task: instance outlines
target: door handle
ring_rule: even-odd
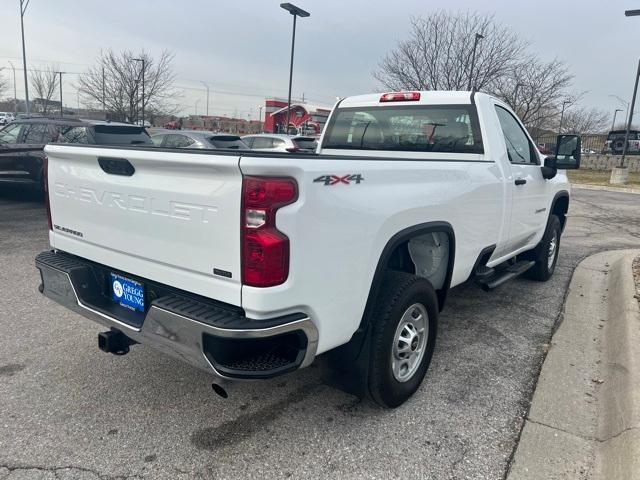
[[[519,178],[515,180],[515,185],[523,185],[527,183],[527,180],[525,179]]]

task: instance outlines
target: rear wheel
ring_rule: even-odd
[[[428,369],[435,345],[438,316],[438,306],[436,294],[430,283],[425,279],[404,272],[387,272],[381,286],[381,293],[376,304],[372,336],[368,387],[371,398],[380,405],[387,408],[397,407],[407,400],[419,387]]]
[[[561,232],[561,224],[559,219],[556,215],[552,215],[549,219],[543,238],[537,247],[532,251],[531,258],[536,262],[534,266],[526,272],[526,276],[532,279],[540,281],[547,281],[553,274],[557,261],[559,251]]]

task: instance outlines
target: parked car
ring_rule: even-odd
[[[622,154],[625,142],[626,130],[615,130],[609,132],[604,148],[604,153]],[[627,154],[640,154],[640,131],[634,130],[630,130]]]
[[[36,256],[43,295],[106,327],[98,342],[102,351],[125,355],[134,343],[147,344],[207,371],[215,378],[214,390],[225,397],[230,380],[271,378],[310,365],[320,353],[325,380],[361,397],[367,395],[384,407],[396,407],[409,398],[421,385],[434,351],[439,315],[450,289],[471,279],[488,291],[521,274],[542,282],[553,276],[569,205],[569,183],[564,170],[580,167],[580,137],[573,135],[558,136],[555,157],[540,155],[524,126],[507,104],[485,93],[424,91],[365,95],[343,99],[330,115],[317,154],[236,152],[223,149],[196,155],[191,151],[176,150],[88,148],[81,145],[48,145],[49,235],[52,249]],[[533,303],[546,301],[531,294],[522,301]]]
[[[0,125],[5,125],[13,121],[15,118],[14,114],[10,112],[0,112]]]
[[[243,142],[239,136],[220,133],[213,133],[209,131],[200,131],[196,130],[192,131],[182,130],[178,133],[174,132],[161,132],[150,136],[155,146],[166,148],[186,148],[209,149],[224,149],[247,150],[249,147]]]
[[[44,181],[43,170],[44,144],[59,142],[104,145],[129,145],[152,144],[150,137],[143,128],[134,125],[111,122],[57,118],[47,118],[41,117],[23,118],[14,121],[0,130],[0,182],[24,183],[41,189]]]
[[[318,144],[316,137],[306,136],[293,136],[281,134],[254,134],[241,137],[244,142],[253,150],[257,150],[277,152],[287,152],[291,153],[298,152],[315,152]]]

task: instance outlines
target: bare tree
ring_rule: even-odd
[[[568,91],[572,84],[573,76],[568,72],[568,67],[557,59],[549,62],[543,62],[531,54],[527,54],[505,75],[497,79],[488,91],[504,101],[512,107],[526,126],[530,128],[540,128],[553,125],[559,117],[562,103],[566,101],[574,104],[581,98],[581,94],[570,94]]]
[[[176,97],[176,93],[173,89],[173,83],[176,78],[171,65],[174,55],[167,51],[162,52],[158,59],[154,59],[149,53],[142,51],[136,54],[130,51],[115,53],[110,50],[100,54],[95,65],[80,77],[78,87],[81,92],[87,96],[94,107],[102,107],[103,101],[106,110],[122,117],[132,120],[136,119],[142,106],[142,62],[135,59],[144,59],[144,100],[145,110],[149,112],[170,112],[176,107],[171,103]]]
[[[580,107],[571,109],[565,112],[563,120],[563,126],[562,133],[593,134],[608,132],[609,122],[609,116],[608,112],[595,108]]]
[[[5,67],[0,67],[0,98],[2,98],[5,93],[5,91],[8,87],[8,82],[6,78],[3,73],[5,69]]]
[[[36,96],[33,100],[40,112],[45,116],[50,112],[52,99],[56,95],[59,83],[59,79],[56,66],[51,65],[40,69],[32,68],[30,74],[30,80],[32,88],[35,92]]]
[[[473,13],[452,13],[441,11],[427,17],[414,17],[411,21],[411,30],[408,39],[400,42],[381,62],[372,75],[386,88],[396,90],[408,89],[459,90],[466,89],[472,74],[472,84],[478,89],[489,89],[497,80],[509,74],[517,63],[527,45],[510,30],[498,24],[492,15]],[[474,43],[476,33],[484,35],[477,47],[473,74],[471,66]]]

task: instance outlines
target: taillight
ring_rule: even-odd
[[[51,213],[49,197],[48,176],[48,158],[46,155],[43,159],[43,185],[42,183],[45,204],[47,216],[49,230],[53,230],[53,227]]]
[[[288,147],[287,146],[286,151],[292,153],[297,152],[301,150],[300,147],[296,146],[292,147]]]
[[[420,100],[421,96],[420,92],[414,91],[412,92],[396,92],[386,93],[381,96],[379,101],[382,102],[413,101],[417,101]]]
[[[278,209],[297,200],[298,193],[296,181],[292,178],[258,177],[245,176],[243,180],[241,228],[242,242],[242,283],[250,286],[261,287],[274,286],[285,282],[288,276],[289,266],[289,240],[287,236],[276,228],[276,213]]]

